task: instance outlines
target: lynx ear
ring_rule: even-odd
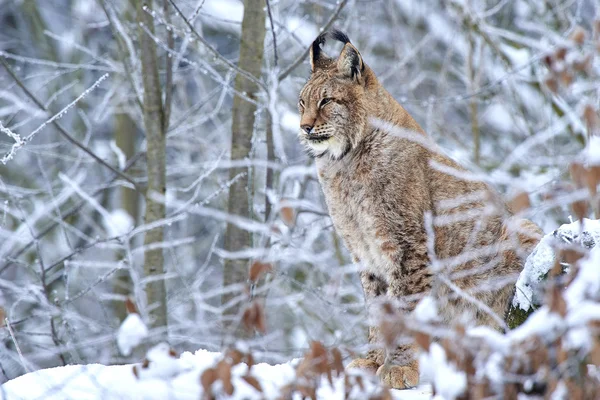
[[[311,68],[311,73],[325,64],[329,61],[331,61],[329,57],[322,51],[321,46],[325,43],[326,39],[327,32],[324,32],[317,37],[313,42],[310,48],[309,55],[310,64]]]
[[[352,79],[359,79],[361,75],[364,70],[364,65],[362,57],[356,48],[349,42],[345,44],[337,61],[337,68],[339,72],[343,75]]]

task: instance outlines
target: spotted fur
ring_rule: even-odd
[[[385,90],[344,33],[336,32],[322,34],[312,46],[310,54],[312,74],[300,93],[299,106],[301,117],[300,140],[316,159],[319,178],[336,231],[341,235],[355,262],[362,264],[361,280],[368,303],[382,296],[400,300],[432,292],[433,280],[428,250],[424,216],[429,212],[435,220],[433,249],[436,258],[450,266],[443,272],[457,286],[486,305],[502,318],[512,295],[511,280],[521,270],[523,257],[530,253],[540,237],[541,230],[530,221],[509,219],[510,213],[492,189],[482,182],[462,179],[432,166],[436,164],[460,171],[464,169],[437,150],[423,130],[401,105]],[[418,365],[411,342],[393,349],[382,349],[377,328],[369,329],[369,341],[373,348],[364,359],[355,360],[351,365],[377,371],[382,380],[393,387],[400,388],[416,385],[418,378]],[[498,322],[479,307],[457,296],[445,284],[438,284],[433,289],[440,306],[440,317],[448,324],[469,322],[498,327]],[[373,126],[374,118],[411,132],[418,140],[398,136]],[[328,37],[345,43],[338,58],[329,58],[321,48]],[[411,312],[415,301],[405,301],[405,312]],[[461,259],[469,251],[481,253],[478,257]],[[459,217],[465,213],[471,215],[467,220]],[[510,249],[500,248],[509,243]]]

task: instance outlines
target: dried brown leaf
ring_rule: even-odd
[[[236,349],[231,349],[227,351],[226,355],[232,365],[236,365],[240,363],[241,363],[244,358],[244,353]]]
[[[415,336],[415,340],[418,345],[425,351],[429,351],[431,343],[431,339],[430,335],[427,334],[422,332],[416,332]]]
[[[549,302],[550,310],[558,314],[563,317],[566,315],[566,303],[563,297],[561,288],[557,285],[552,285],[549,296],[550,297]]]
[[[586,173],[587,175],[586,169],[582,164],[578,163],[572,163],[569,167],[570,173],[572,178],[576,185],[580,188],[584,186],[587,180]]]
[[[132,371],[134,375],[138,380],[139,378],[139,374],[137,366],[134,365],[132,368]]]
[[[586,37],[586,33],[584,29],[580,26],[576,26],[570,36],[571,41],[572,40],[579,45],[582,45],[585,41]]]
[[[315,372],[321,374],[326,373],[329,369],[328,362],[327,351],[323,344],[317,341],[311,341],[311,353],[310,355],[312,363],[314,367]]]
[[[365,389],[362,376],[358,375],[355,378],[358,385],[361,391],[365,391],[363,390]]]
[[[544,83],[552,93],[558,93],[559,87],[557,82],[555,78],[551,76],[544,80]]]
[[[256,325],[256,310],[254,306],[254,302],[249,305],[246,308],[242,316],[242,322],[244,326],[247,331],[252,332],[254,329]]]
[[[246,362],[248,366],[248,370],[250,370],[255,363],[253,356],[251,353],[248,353],[246,356],[246,358],[247,362]]]
[[[589,167],[587,171],[586,182],[591,195],[593,198],[597,193],[597,187],[600,182],[600,166],[596,165]]]
[[[312,400],[317,400],[316,393],[316,388],[313,386],[304,385],[300,385],[299,387],[298,385],[298,390],[303,397],[308,397]]]
[[[400,332],[398,328],[398,325],[391,321],[387,318],[380,323],[380,331],[386,345],[386,346],[391,347],[396,343],[396,340]]]
[[[531,205],[530,199],[528,193],[524,192],[520,192],[514,196],[509,202],[509,207],[514,213],[518,213],[529,208]]]
[[[295,215],[294,211],[291,207],[283,206],[285,207],[281,207],[279,211],[280,213],[281,218],[285,224],[289,226],[293,226],[295,221]]]
[[[1,306],[0,309],[0,328],[4,327],[5,325],[6,314],[3,308]]]
[[[588,104],[584,107],[583,118],[586,123],[588,129],[591,134],[597,133],[600,129],[600,118],[595,108],[592,105]]]
[[[251,266],[249,273],[249,280],[253,282],[257,281],[265,274],[273,271],[273,267],[270,263],[265,263],[258,261],[254,261]]]
[[[202,386],[206,397],[212,396],[212,385],[217,379],[217,371],[213,368],[208,368],[201,374],[200,381]]]
[[[128,314],[137,313],[138,313],[137,307],[130,297],[127,297],[126,301],[125,299],[125,307]]]
[[[242,322],[244,326],[249,332],[258,331],[262,333],[266,333],[266,318],[263,305],[256,301],[253,301],[246,309],[243,314],[242,318]]]
[[[332,352],[331,353],[333,358],[332,365],[333,370],[336,371],[337,376],[342,376],[340,375],[344,372],[343,359],[340,349],[335,348],[330,351]]]
[[[583,72],[581,73],[589,74],[591,70],[592,64],[592,59],[590,55],[588,55],[582,59],[580,59],[573,61],[573,69],[578,72]]]
[[[562,256],[560,256],[555,259],[555,260],[552,268],[549,273],[549,276],[552,277],[556,277],[562,274],[562,267],[561,262]]]
[[[600,341],[596,338],[594,341],[592,348],[590,352],[590,358],[591,364],[598,366],[600,365]]]
[[[259,392],[263,393],[263,390],[258,380],[253,376],[249,375],[244,375],[246,376],[242,376],[242,379],[251,386]]]
[[[226,393],[231,396],[233,394],[234,390],[231,379],[231,365],[226,360],[222,360],[217,363],[216,369],[216,377],[222,381],[223,388]]]
[[[573,81],[574,78],[571,72],[567,70],[562,70],[559,75],[561,83],[565,86],[569,86]]]
[[[588,205],[587,201],[581,200],[573,202],[571,206],[575,215],[576,215],[579,220],[583,219],[587,214],[588,209]]]
[[[567,53],[567,48],[563,47],[562,47],[558,49],[557,50],[555,53],[555,57],[560,60],[564,60]]]
[[[150,361],[146,358],[145,357],[142,363],[142,368],[145,369],[149,368]]]
[[[256,310],[257,308],[256,314],[257,312],[256,327],[257,331],[263,334],[265,334],[267,329],[266,328],[266,316],[263,305],[259,303],[256,303]]]
[[[562,251],[562,255],[565,262],[570,264],[574,264],[586,255],[583,252],[578,249],[572,248],[568,248],[570,249],[565,249]]]

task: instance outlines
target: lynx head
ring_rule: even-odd
[[[363,135],[367,125],[367,115],[365,95],[366,83],[373,74],[365,64],[359,52],[350,42],[347,36],[342,32],[335,30],[331,32],[325,32],[318,36],[311,46],[310,53],[311,76],[301,91],[298,106],[301,117],[299,137],[301,141],[315,158],[325,156],[335,159],[339,159],[346,155],[349,151],[356,147]],[[329,57],[324,53],[321,47],[325,42],[328,36],[345,44],[337,59]]]

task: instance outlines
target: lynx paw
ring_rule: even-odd
[[[360,369],[368,372],[372,374],[375,374],[380,365],[374,361],[369,359],[357,358],[359,359],[355,359],[346,366],[346,370],[355,369]]]
[[[384,384],[394,389],[404,389],[413,387],[418,385],[419,379],[419,372],[418,367],[416,363],[406,366],[401,366],[385,364],[380,367],[377,371],[376,374]]]

